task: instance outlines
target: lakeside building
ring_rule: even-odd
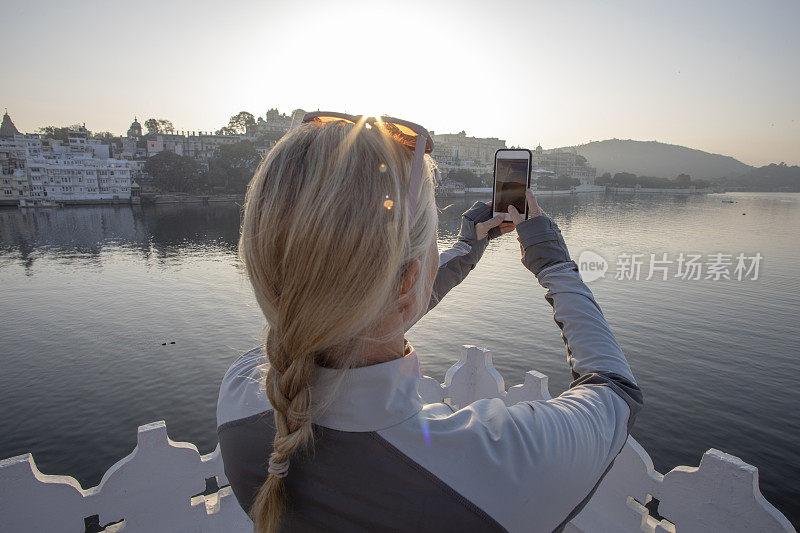
[[[246,140],[246,136],[237,134],[219,135],[208,132],[179,132],[181,133],[168,134],[164,133],[150,134],[146,135],[146,157],[150,157],[164,151],[172,152],[178,155],[187,156],[202,162],[207,162],[220,146],[234,144],[241,141]]]
[[[437,162],[440,173],[444,176],[455,170],[468,170],[480,177],[490,180],[493,172],[494,155],[497,150],[506,148],[506,141],[498,138],[483,138],[467,136],[465,131],[452,134],[437,134],[431,130],[431,135],[434,141],[434,151],[432,155]]]
[[[138,167],[138,162],[112,158],[112,144],[89,138],[89,132],[83,127],[68,132],[66,142],[58,140],[43,141],[38,134],[20,134],[6,112],[0,134],[0,166],[2,170],[0,197],[1,203],[25,206],[43,205],[51,202],[84,203],[107,201],[124,201],[130,199],[133,173]]]
[[[19,132],[6,111],[0,125],[0,204],[11,205],[17,205],[22,198],[28,197],[30,189],[26,170],[26,166],[28,158],[40,156],[41,152],[41,143],[36,135],[25,135]]]
[[[462,161],[466,162],[479,163],[493,162],[496,150],[506,148],[505,140],[494,138],[467,137],[465,130],[454,134],[438,134],[430,132],[435,144],[434,155],[438,161],[450,163]]]
[[[302,109],[296,109],[289,115],[280,113],[277,109],[271,108],[266,113],[264,118],[258,117],[255,125],[252,125],[247,128],[247,136],[254,139],[263,137],[271,141],[276,141],[290,130],[301,124],[306,111]]]
[[[582,185],[590,185],[594,184],[596,176],[596,168],[588,166],[586,159],[578,154],[576,148],[565,148],[544,150],[539,144],[533,152],[533,171],[547,171],[552,173],[556,177],[564,176],[579,179]]]

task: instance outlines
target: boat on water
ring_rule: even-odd
[[[35,208],[57,208],[62,207],[62,205],[52,200],[44,199],[40,200],[36,199],[20,199],[18,207],[22,209]]]

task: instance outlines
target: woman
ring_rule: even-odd
[[[548,531],[560,529],[584,506],[623,445],[643,399],[629,367],[592,294],[579,275],[556,224],[538,206],[532,192],[527,193],[532,216],[527,221],[511,207],[512,225],[491,217],[491,206],[478,202],[463,215],[460,236],[453,247],[438,255],[432,161],[418,149],[426,132],[417,126],[416,163],[409,143],[399,142],[389,129],[363,120],[313,119],[288,133],[269,154],[249,185],[240,244],[240,255],[269,328],[265,345],[240,357],[223,378],[218,407],[218,433],[227,476],[240,505],[253,517],[257,531]],[[567,360],[574,379],[568,391],[550,401],[524,402],[508,407],[499,399],[480,400],[457,411],[444,403],[423,405],[418,393],[419,361],[403,334],[474,268],[490,239],[516,226],[524,264],[545,288],[567,348]]]

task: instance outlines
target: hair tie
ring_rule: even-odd
[[[290,462],[288,458],[285,462],[274,462],[271,456],[268,465],[268,473],[277,477],[282,478],[287,476]]]

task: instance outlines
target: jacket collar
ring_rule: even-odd
[[[346,370],[338,388],[334,389],[340,371],[319,366],[315,367],[312,383],[314,397],[330,399],[327,407],[314,417],[315,424],[335,430],[354,432],[376,431],[393,426],[417,414],[422,408],[423,403],[418,391],[419,380],[422,376],[416,352],[412,350],[408,355],[382,363]]]

